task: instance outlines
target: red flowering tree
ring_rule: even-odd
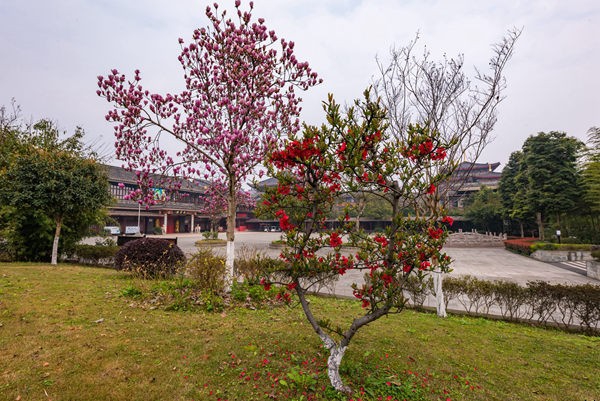
[[[227,263],[230,285],[233,272],[235,216],[241,186],[281,135],[291,135],[299,130],[300,98],[296,96],[296,89],[305,90],[321,81],[306,62],[299,61],[294,54],[294,43],[278,38],[274,31],[268,30],[262,18],[254,20],[252,16],[253,2],[247,12],[240,8],[241,1],[235,0],[235,20],[228,18],[226,11],[220,12],[217,3],[206,9],[209,25],[194,31],[191,42],[186,45],[183,39],[178,39],[182,49],[179,60],[183,68],[184,90],[180,93],[163,95],[149,92],[142,87],[140,71],[136,70],[132,80],[114,68],[107,77],[99,76],[97,93],[115,107],[106,114],[106,120],[114,123],[117,158],[126,162],[127,167],[138,172],[138,179],[141,190],[135,195],[147,204],[153,203],[152,188],[160,185],[178,189],[178,181],[156,184],[154,173],[186,179],[197,178],[219,182],[226,188],[227,212]]]
[[[278,283],[295,292],[308,320],[329,351],[328,373],[332,386],[343,393],[352,391],[342,382],[339,372],[340,363],[351,340],[360,328],[388,314],[401,312],[407,301],[404,290],[410,275],[422,276],[435,268],[448,272],[450,260],[441,250],[447,235],[446,224],[452,224],[452,219],[446,216],[434,196],[436,186],[449,174],[448,169],[431,169],[435,165],[441,167],[445,162],[449,144],[442,142],[440,133],[418,125],[408,127],[405,141],[389,134],[385,109],[366,92],[364,101],[358,102],[343,115],[331,96],[326,106],[328,124],[320,128],[306,127],[300,137],[291,137],[281,149],[272,153],[270,171],[280,183],[266,194],[261,209],[278,217],[287,247],[281,252],[282,266],[266,274],[262,282],[265,286]],[[337,279],[350,270],[364,272],[364,280],[353,284],[353,292],[365,313],[354,318],[344,330],[327,322],[330,317],[319,318],[314,314],[306,297],[308,293],[324,282]],[[382,231],[372,234],[354,228],[355,222],[346,217],[332,224],[328,217],[337,199],[347,194],[370,193],[383,198],[392,208],[392,223]],[[345,251],[346,242],[357,248],[358,252]],[[446,172],[432,175],[433,170]]]

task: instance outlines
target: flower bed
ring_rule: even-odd
[[[535,238],[515,238],[509,239],[504,241],[504,245],[507,250],[515,252],[521,254],[525,255],[529,255],[533,252],[532,245],[539,239]]]

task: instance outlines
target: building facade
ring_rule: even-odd
[[[478,192],[482,186],[492,189],[497,189],[501,178],[501,172],[494,171],[499,167],[500,163],[483,163],[461,162],[446,184],[442,184],[448,187],[446,193],[446,205],[452,208],[463,208],[465,200],[474,193]]]
[[[175,192],[160,188],[153,188],[156,204],[148,206],[139,204],[136,200],[128,200],[126,196],[138,188],[137,180],[134,173],[123,168],[105,165],[109,183],[109,190],[114,199],[114,203],[109,209],[109,215],[120,228],[121,232],[125,233],[127,227],[139,227],[139,231],[143,234],[166,234],[200,232],[210,230],[210,217],[200,212],[206,202],[206,190],[209,182],[200,182],[196,183],[184,182],[180,190]],[[246,230],[246,221],[253,217],[252,212],[248,210],[238,210],[236,220],[236,230]],[[225,218],[224,215],[218,225],[224,230],[225,226]]]

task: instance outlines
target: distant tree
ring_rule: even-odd
[[[62,140],[59,131],[53,123],[47,120],[42,120],[34,125],[30,131],[17,134],[20,152],[14,156],[6,169],[0,172],[0,202],[5,208],[5,216],[10,216],[14,231],[13,237],[25,239],[35,237],[43,239],[48,227],[52,224],[54,232],[51,249],[51,264],[57,264],[59,243],[63,226],[67,225],[71,240],[79,239],[82,232],[88,229],[90,224],[98,221],[103,216],[102,209],[110,203],[110,196],[107,189],[108,183],[105,173],[86,151],[82,141],[83,131],[78,128],[75,134]],[[42,246],[32,257],[37,258],[43,255],[44,241],[42,244],[32,243],[26,245],[33,247]]]
[[[220,12],[218,3],[206,8],[209,26],[195,30],[190,45],[184,45],[184,39],[179,39],[182,49],[179,60],[182,65],[185,89],[180,94],[154,94],[142,88],[140,72],[136,71],[133,80],[126,81],[126,77],[115,69],[106,77],[98,76],[99,94],[115,107],[105,117],[115,124],[117,158],[126,162],[130,169],[140,171],[139,184],[143,190],[142,201],[152,204],[153,200],[149,190],[157,184],[152,182],[152,173],[159,172],[164,176],[178,176],[187,179],[202,179],[219,182],[227,189],[227,288],[231,285],[233,275],[235,218],[238,201],[236,196],[247,179],[264,160],[266,152],[275,145],[280,135],[291,135],[299,130],[300,99],[296,94],[295,89],[305,90],[321,82],[307,63],[299,61],[294,54],[294,43],[278,38],[274,31],[269,31],[262,18],[252,19],[253,2],[248,11],[241,10],[241,0],[235,0],[235,20],[227,17],[226,11]],[[165,136],[170,137],[168,152],[163,140]]]
[[[475,70],[474,80],[469,79],[465,72],[463,55],[438,61],[431,60],[430,53],[425,51],[422,56],[415,54],[418,37],[407,46],[391,49],[389,62],[378,60],[379,76],[375,81],[375,89],[388,111],[391,133],[403,140],[407,139],[409,124],[419,124],[441,133],[440,142],[432,144],[437,146],[441,143],[449,144],[450,148],[445,150],[448,163],[443,165],[441,173],[452,171],[456,165],[465,160],[476,161],[483,150],[492,139],[491,133],[497,119],[497,107],[504,98],[505,80],[504,71],[513,53],[515,44],[522,31],[516,29],[508,32],[503,39],[492,47],[493,53],[489,63],[489,71],[485,72]],[[438,203],[448,199],[447,194],[460,188],[464,181],[455,179],[437,187],[436,196]],[[430,166],[425,168],[425,172],[432,176],[438,173]]]
[[[524,237],[524,225],[534,219],[534,214],[528,207],[525,194],[527,189],[527,175],[522,171],[525,169],[522,151],[516,151],[510,154],[509,160],[502,172],[501,178],[499,183],[498,190],[502,205],[502,211],[503,217],[518,222],[521,237]]]
[[[582,172],[582,179],[584,191],[584,197],[592,212],[596,214],[600,214],[600,127],[592,127],[588,132],[588,137],[587,150]]]
[[[551,216],[555,218],[557,228],[561,227],[561,214],[575,210],[579,198],[582,196],[582,189],[579,185],[579,174],[577,166],[577,159],[580,152],[583,148],[583,143],[576,138],[568,137],[565,133],[553,131],[549,133],[541,132],[528,138],[523,145],[523,166],[516,181],[526,184],[526,188],[519,188],[517,195],[527,202],[526,210],[530,210],[536,214],[536,219],[538,224],[540,239],[544,240],[544,221]]]
[[[465,209],[465,216],[472,221],[476,228],[486,231],[500,232],[502,229],[502,201],[499,193],[483,185],[480,190],[474,194],[472,196]]]
[[[227,200],[227,189],[221,184],[217,182],[213,182],[208,185],[205,191],[205,195],[203,199],[203,203],[199,210],[200,213],[206,215],[209,219],[211,225],[210,228],[210,232],[217,232],[219,221],[227,215],[227,209],[228,205]],[[249,192],[245,191],[239,191],[236,195],[238,207],[250,207],[254,206],[254,202]]]
[[[0,106],[0,171],[6,169],[9,165],[14,157],[19,154],[23,146],[24,141],[22,139],[23,135],[22,126],[20,119],[20,108],[13,99],[11,103],[11,107]]]

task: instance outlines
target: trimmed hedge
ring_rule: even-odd
[[[120,248],[115,245],[98,245],[77,244],[75,247],[75,253],[80,263],[96,265],[101,265],[112,264],[112,260]],[[110,263],[105,262],[110,260]]]
[[[143,238],[129,242],[122,246],[115,256],[115,269],[122,270],[131,272],[135,275],[145,278],[165,278],[170,277],[175,274],[180,267],[185,263],[185,255],[179,247],[170,241],[158,238]]]
[[[547,326],[557,326],[564,329],[570,329],[575,325],[579,325],[583,331],[592,334],[597,334],[600,330],[600,286],[588,284],[582,285],[572,285],[552,284],[541,281],[528,282],[525,288],[513,282],[503,281],[491,281],[481,280],[471,276],[445,277],[443,283],[444,297],[447,305],[450,300],[457,300],[464,308],[467,314],[478,315],[488,315],[494,307],[504,319],[511,321],[530,321]],[[425,291],[434,294],[428,287],[424,287]]]
[[[571,251],[593,251],[597,245],[585,244],[562,243],[562,244],[537,241],[537,238],[516,238],[514,239],[509,239],[504,241],[505,248],[508,250],[525,255],[529,255],[538,250],[548,250]]]
[[[529,247],[533,253],[537,250],[547,250],[570,251],[591,251],[594,245],[588,244],[576,244],[562,243],[562,244],[543,242],[536,242]]]

